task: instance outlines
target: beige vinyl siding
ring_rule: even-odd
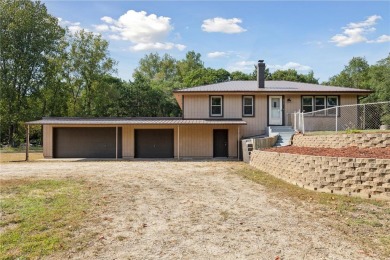
[[[285,108],[285,112],[284,116],[285,121],[284,121],[286,125],[293,125],[293,119],[294,121],[293,114],[294,113],[300,111],[301,107],[301,95],[285,95],[284,102]],[[287,102],[287,98],[291,100],[291,102]]]
[[[179,125],[180,158],[186,157],[193,158],[209,158],[213,157],[213,129],[228,129],[228,153],[229,157],[237,157],[237,144],[238,128],[243,126],[221,125],[216,126],[210,125]],[[174,129],[174,158],[178,157],[178,125],[118,125],[118,127],[122,127],[122,157],[125,159],[130,159],[134,158],[134,129]],[[53,127],[116,127],[111,125],[95,125],[91,126],[85,125],[43,125],[43,152],[45,158],[52,158],[53,154]]]
[[[248,124],[241,127],[240,137],[246,137],[264,134],[268,123],[268,94],[255,94],[255,117],[242,117],[242,99],[243,93],[221,93],[217,95],[222,95],[224,100],[223,117],[227,119],[241,118]],[[357,95],[323,94],[315,94],[276,93],[272,96],[284,96],[284,125],[293,125],[293,113],[301,110],[301,98],[303,95],[316,96],[329,96],[333,95],[341,97],[339,101],[341,105],[356,104],[357,100]],[[184,119],[196,119],[213,118],[209,116],[209,94],[206,93],[202,95],[197,94],[195,95],[190,94],[184,96]],[[321,127],[325,127],[327,124],[332,125],[331,118],[322,117],[320,118],[313,118],[308,120],[319,122],[314,123]],[[352,113],[348,116],[351,122],[356,122],[356,114]],[[287,103],[287,99],[291,99],[291,101]]]
[[[257,135],[265,134],[265,130],[267,126],[267,96],[263,95],[256,95],[255,98],[255,112],[254,117],[244,117],[241,119],[248,123],[247,124],[247,125],[242,126],[242,135],[240,136],[247,137]],[[239,110],[241,114],[242,112],[242,108],[240,105]]]
[[[242,96],[240,95],[224,95],[224,117],[227,118],[241,118],[242,116]]]
[[[44,125],[43,128],[43,154],[44,158],[52,158],[53,156],[53,127],[48,125]]]
[[[209,118],[209,95],[190,95],[188,96],[184,96],[184,109],[183,111],[184,115],[184,119],[202,119]]]
[[[190,126],[180,126],[180,157],[213,157],[213,129],[228,129],[228,153],[229,157],[237,157],[237,142],[238,126],[227,126],[223,125],[219,126],[210,126],[204,125]]]
[[[134,134],[134,129],[128,126],[122,126],[122,156],[124,159],[132,157],[134,157],[134,140],[131,139],[131,138]]]
[[[242,95],[234,95],[230,94],[224,95],[219,94],[211,95],[205,94],[207,95],[186,95],[184,98],[184,119],[196,119],[215,118],[219,117],[210,117],[210,105],[209,100],[210,96],[223,96],[223,118],[233,119],[236,118],[241,118],[242,114]]]
[[[188,156],[195,157],[213,157],[213,136],[212,138],[213,131],[211,127],[207,126],[200,126],[202,125],[194,127],[188,126],[179,126],[180,144],[180,156],[184,157]]]

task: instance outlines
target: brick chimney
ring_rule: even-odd
[[[257,72],[257,78],[258,88],[265,88],[265,65],[264,60],[260,60],[258,61]]]

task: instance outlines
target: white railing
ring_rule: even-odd
[[[295,130],[304,133],[307,131],[334,131],[357,130],[380,129],[382,125],[390,125],[390,101],[384,102],[370,103],[349,105],[337,106],[330,108],[304,113],[299,111],[291,114],[292,118],[290,119]]]

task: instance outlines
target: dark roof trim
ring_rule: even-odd
[[[40,120],[32,121],[24,123],[27,125],[92,125],[90,126],[97,125],[244,125],[248,124],[240,119],[187,119],[187,120],[180,118],[73,118],[65,118],[44,118]]]
[[[246,94],[253,93],[259,94],[259,93],[267,95],[267,94],[278,93],[291,93],[299,95],[299,94],[304,93],[304,94],[309,93],[314,93],[327,94],[331,93],[350,94],[365,94],[374,93],[374,91],[370,90],[348,91],[303,91],[280,89],[282,90],[272,90],[272,91],[265,89],[259,89],[258,91],[248,90],[229,90],[223,91],[225,90],[217,91],[213,90],[199,91],[184,91],[176,90],[172,92],[175,94],[197,94],[202,93],[213,94],[234,93],[242,93]]]

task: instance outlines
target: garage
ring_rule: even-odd
[[[53,130],[53,158],[113,158],[122,158],[122,128],[118,127],[118,142],[116,139],[116,127],[111,127],[55,127]],[[118,147],[117,155],[116,152],[116,147]]]
[[[135,147],[135,158],[174,158],[174,129],[134,129]]]

